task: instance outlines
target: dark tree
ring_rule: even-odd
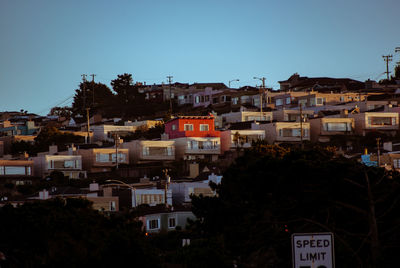
[[[119,109],[123,108],[123,115],[128,116],[135,116],[142,115],[144,108],[148,107],[144,101],[144,94],[138,93],[138,86],[133,83],[132,74],[125,73],[117,76],[119,77],[111,81],[111,85],[113,89],[117,94],[117,98],[120,106]]]
[[[53,115],[67,118],[68,120],[71,117],[72,113],[72,108],[70,107],[65,106],[63,107],[54,107],[50,110],[49,115]]]
[[[129,215],[125,216],[112,216],[108,217],[92,209],[90,202],[84,199],[71,198],[71,199],[58,199],[47,201],[28,203],[16,208],[9,205],[0,208],[0,250],[5,256],[6,260],[0,263],[2,267],[23,267],[122,267],[127,264],[140,267],[159,267],[158,256],[153,253],[140,229],[140,224],[132,219]]]
[[[116,112],[113,112],[115,103],[115,97],[109,87],[104,84],[100,83],[88,82],[80,83],[79,88],[75,90],[74,101],[72,105],[73,112],[76,116],[76,114],[86,115],[86,108],[90,108],[90,115],[98,112],[104,115],[107,114],[113,115]]]
[[[34,151],[38,152],[42,152],[48,150],[48,147],[53,144],[58,146],[60,150],[66,149],[66,145],[73,143],[81,143],[84,141],[84,137],[74,135],[70,133],[63,133],[56,128],[57,127],[48,126],[47,127],[43,127],[38,135],[35,139]]]
[[[127,96],[133,93],[134,88],[132,74],[125,73],[121,75],[118,75],[118,78],[111,81],[111,85],[113,89],[116,93],[118,97],[123,98],[127,98]]]
[[[338,267],[387,267],[397,262],[395,252],[400,249],[400,204],[399,199],[400,191],[399,174],[376,168],[368,168],[356,162],[336,156],[326,150],[290,151],[277,147],[259,145],[254,151],[249,151],[225,172],[222,184],[217,187],[218,197],[212,198],[193,198],[193,212],[201,219],[193,225],[199,232],[211,237],[223,234],[224,243],[234,259],[240,259],[243,266],[281,267],[290,265],[291,258],[290,237],[291,233],[311,232],[333,232],[335,237],[336,261]]]

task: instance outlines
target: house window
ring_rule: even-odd
[[[283,105],[283,100],[281,99],[276,99],[276,106],[280,106]]]
[[[96,162],[110,162],[110,159],[109,154],[107,154],[97,153],[96,156]]]
[[[118,162],[126,162],[126,155],[122,153],[118,153]],[[116,162],[116,154],[114,154],[116,153],[112,154],[112,162]]]
[[[150,148],[148,147],[143,147],[143,156],[148,156],[150,153]]]
[[[31,175],[31,168],[32,167],[28,166],[26,168],[26,175]],[[1,170],[0,173],[1,175]]]
[[[344,102],[345,100],[344,96],[340,96],[340,102]]]
[[[301,100],[298,101],[300,106],[303,107],[305,107],[307,103],[307,100],[305,99]]]
[[[286,104],[290,104],[291,103],[291,99],[292,98],[288,97],[286,99]]]
[[[193,131],[193,124],[184,124],[184,131]]]
[[[64,162],[64,168],[74,168],[74,162],[76,161],[72,160],[67,160],[65,161]]]
[[[195,103],[200,103],[200,96],[196,96],[195,99]]]
[[[159,219],[156,219],[152,220],[148,220],[148,229],[150,230],[159,229]]]
[[[4,169],[5,169],[5,173],[3,174],[8,175],[26,175],[25,173],[26,171],[24,166],[21,167],[17,166],[5,166]]]
[[[293,129],[289,128],[285,128],[283,129],[279,129],[279,136],[284,137],[300,137],[301,133],[300,129]],[[304,134],[305,130],[303,130],[303,136],[307,136],[305,135]]]
[[[170,147],[167,147],[167,154],[168,156],[172,156],[173,154],[173,150],[172,149],[174,148]]]
[[[238,105],[238,97],[234,97],[233,99],[232,97],[232,104],[236,105],[237,103]]]
[[[200,148],[197,147],[199,146],[198,141],[191,141],[191,148],[196,150]]]
[[[396,118],[394,117],[369,117],[368,120],[369,125],[380,126],[392,125],[396,125]]]
[[[171,127],[171,128],[173,131],[177,129],[176,125],[174,123]]]
[[[4,166],[0,166],[0,175],[4,175]]]
[[[207,124],[200,124],[200,131],[209,131],[209,125]]]
[[[323,105],[324,103],[324,98],[316,98],[316,105]]]
[[[351,123],[344,123],[346,122],[341,123],[337,122],[339,123],[326,123],[324,126],[324,130],[329,131],[350,131],[351,129]]]
[[[208,102],[210,100],[210,96],[208,95],[206,95],[205,98],[205,102]]]
[[[395,159],[394,158],[393,163],[394,168],[399,169],[400,167],[400,159]]]
[[[168,228],[175,228],[176,226],[176,221],[175,217],[171,217],[173,218],[169,218],[168,221]]]
[[[111,201],[110,203],[110,207],[109,210],[112,211],[116,211],[116,202],[115,201]]]

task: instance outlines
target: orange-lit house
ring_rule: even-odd
[[[202,159],[206,158],[215,161],[220,153],[220,132],[215,130],[214,125],[214,116],[180,116],[168,121],[165,125],[165,133],[168,139],[172,139],[175,140],[176,156],[177,159],[183,159],[187,160],[198,159]]]

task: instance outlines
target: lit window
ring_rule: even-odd
[[[209,131],[209,125],[207,124],[200,124],[200,131]]]

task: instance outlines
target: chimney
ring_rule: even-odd
[[[112,187],[106,187],[104,188],[103,189],[103,196],[106,197],[111,197],[113,196],[112,193],[113,192],[112,189],[113,191]]]
[[[52,155],[56,154],[58,152],[58,148],[57,145],[50,145],[49,148],[49,154]]]
[[[89,188],[90,192],[99,191],[99,184],[97,183],[91,183],[89,186]]]
[[[74,155],[74,154],[76,151],[76,146],[75,148],[74,144],[70,144],[72,145],[68,147],[68,155]]]

